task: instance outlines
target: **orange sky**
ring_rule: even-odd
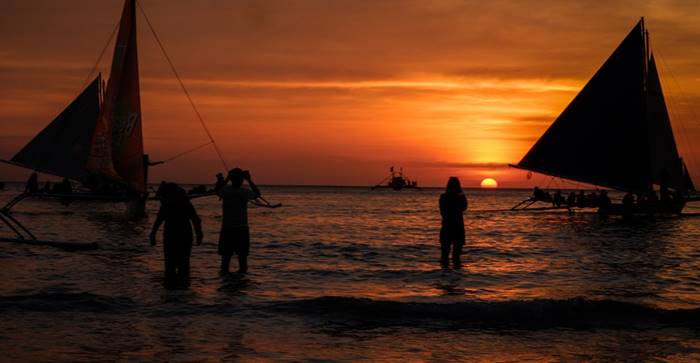
[[[504,164],[517,162],[593,74],[641,16],[645,16],[671,108],[678,143],[698,184],[700,180],[700,147],[690,142],[700,137],[700,125],[692,112],[700,113],[700,1],[653,1],[581,2],[554,0],[526,1],[201,1],[141,0],[144,7],[230,164],[249,168],[262,184],[299,184],[370,185],[383,178],[391,165],[401,166],[423,185],[443,185],[449,175],[459,175],[466,186],[477,186],[484,177],[494,177],[501,186],[531,186],[523,171],[508,169]],[[122,0],[96,1],[85,0],[39,1],[5,0],[0,17],[0,158],[8,159],[59,113],[78,93],[120,15]],[[164,159],[208,140],[139,14],[139,43],[145,147],[153,159]],[[183,182],[209,182],[221,167],[211,146],[151,170],[153,183],[165,178]],[[23,180],[29,171],[0,165],[0,180]],[[101,64],[103,75],[107,70],[112,48]],[[544,176],[532,179],[546,185]]]

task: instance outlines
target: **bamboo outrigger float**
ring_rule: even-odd
[[[613,214],[680,214],[687,202],[700,200],[700,196],[678,151],[654,57],[649,46],[649,35],[642,18],[607,60],[566,108],[519,162],[511,167],[627,193],[624,203],[603,203],[599,206],[569,201],[543,209],[599,208],[601,213]],[[538,202],[553,203],[548,198],[535,196],[514,206],[512,210],[532,210]],[[662,194],[657,203],[655,188]],[[636,204],[633,195],[638,195]]]

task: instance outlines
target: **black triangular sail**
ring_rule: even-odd
[[[622,190],[635,191],[645,190],[649,184],[647,129],[640,126],[640,121],[645,119],[645,103],[644,78],[646,67],[646,48],[643,21],[640,21],[568,106],[523,158],[516,167],[554,176]]]
[[[85,165],[89,152],[91,139],[100,110],[99,102],[100,76],[98,76],[84,91],[47,126],[11,159],[11,163],[41,172],[72,179],[81,179],[87,176]]]
[[[686,183],[684,173],[684,168],[678,152],[667,108],[665,102],[661,84],[653,55],[651,55],[648,62],[647,91],[647,118],[648,126],[650,178],[653,184],[664,185],[676,189],[684,190]]]
[[[694,183],[687,168],[687,167],[684,162],[682,162],[683,170],[683,179],[684,183],[681,190],[689,192],[694,192],[696,191]]]

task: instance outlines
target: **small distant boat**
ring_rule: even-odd
[[[0,182],[0,190],[4,190],[5,187],[5,183],[4,182]]]
[[[371,188],[373,190],[380,188],[385,188],[392,189],[398,191],[404,189],[409,189],[422,190],[418,185],[417,181],[411,180],[403,173],[403,169],[401,168],[397,172],[393,166],[390,169],[390,175]]]
[[[700,200],[685,164],[679,154],[671,125],[655,60],[649,46],[649,35],[642,18],[585,86],[521,160],[514,167],[555,177],[580,182],[637,195],[655,195],[654,186],[673,198],[657,203],[637,206],[629,203],[607,205],[607,212],[614,214],[634,213],[655,214],[680,214],[687,202]],[[517,205],[514,209],[525,208],[539,201],[550,202],[545,198],[534,197]]]

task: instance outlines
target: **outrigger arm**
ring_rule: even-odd
[[[16,235],[18,240],[37,240],[37,238],[25,227],[9,213],[9,208],[6,206],[0,209],[0,220],[12,230]],[[16,198],[9,203],[15,202],[13,205],[19,202],[14,200],[18,198]]]
[[[42,245],[55,247],[70,250],[92,250],[98,247],[97,242],[90,242],[86,243],[82,242],[60,241],[56,241],[40,240],[20,222],[10,214],[10,209],[22,200],[33,195],[30,193],[22,193],[6,204],[0,211],[0,222],[8,227],[15,234],[16,238],[0,237],[0,242],[11,242],[35,245]]]
[[[0,220],[12,230],[16,235],[18,240],[37,240],[37,238],[23,225],[16,219],[10,215],[10,209],[22,200],[30,196],[29,193],[24,192],[19,195],[8,202],[0,211]]]

